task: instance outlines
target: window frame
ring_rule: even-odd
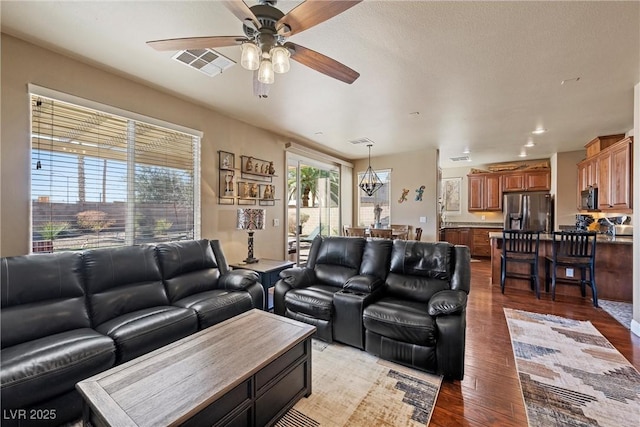
[[[35,85],[30,83],[28,87],[29,119],[29,131],[30,163],[34,161],[33,155],[35,147],[33,135],[35,131],[33,127],[34,121],[32,103],[32,97],[38,97],[47,98],[53,101],[71,104],[79,107],[114,116],[127,121],[130,125],[135,122],[143,126],[147,125],[165,129],[170,132],[177,132],[191,138],[193,146],[192,163],[193,218],[193,239],[201,239],[201,145],[203,132],[140,114],[72,95]],[[29,231],[30,251],[33,251],[34,245],[38,240],[34,240],[34,225],[33,200],[35,196],[32,192],[32,169],[30,166],[29,203]],[[125,233],[125,245],[133,245],[133,236],[127,236],[131,231],[130,225],[131,219],[130,209],[125,210],[127,229]],[[132,164],[127,160],[127,169],[134,169],[139,166],[135,159]],[[127,146],[136,139],[128,136]],[[133,194],[127,194],[126,200],[128,203]],[[162,168],[170,168],[170,166],[157,165]]]

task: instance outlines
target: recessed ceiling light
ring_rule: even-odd
[[[470,154],[470,150],[469,148],[465,148],[462,153],[465,154]]]
[[[531,133],[536,135],[545,133],[548,130],[543,128],[538,128],[531,132]]]
[[[532,140],[528,140],[528,142],[523,146],[529,148],[536,146],[535,145],[535,144]]]
[[[527,153],[525,151],[521,151],[519,155],[519,157],[527,157]]]

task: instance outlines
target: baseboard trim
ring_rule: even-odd
[[[640,337],[640,322],[639,322],[632,318],[630,330],[631,328],[631,330],[635,335]]]

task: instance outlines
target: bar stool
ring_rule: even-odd
[[[540,299],[539,290],[538,263],[539,241],[540,231],[507,230],[503,230],[501,262],[501,292],[504,293],[505,283],[507,277],[523,279],[529,279],[531,282],[531,288],[535,290],[536,298]],[[509,272],[507,268],[507,263],[525,263],[530,265],[530,273],[526,274],[513,272]]]
[[[551,264],[552,273],[551,280],[552,300],[555,300],[555,294],[556,284],[559,280],[565,283],[575,284],[580,285],[582,298],[586,296],[586,285],[589,284],[591,288],[594,307],[598,307],[597,294],[597,290],[595,278],[595,260],[597,232],[572,231],[553,232],[552,256],[545,256],[545,283],[548,287],[549,279],[549,265]],[[557,278],[557,267],[570,267],[580,270],[580,279],[561,278]],[[589,270],[589,280],[585,279]]]

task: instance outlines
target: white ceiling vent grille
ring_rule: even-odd
[[[362,145],[375,144],[373,141],[368,138],[364,137],[362,138],[361,138],[349,141],[351,144],[356,145]]]
[[[176,53],[172,58],[211,77],[218,75],[235,64],[236,63],[217,52],[210,49],[194,49],[192,50],[183,50]]]
[[[450,160],[454,162],[467,161],[469,161],[470,157],[468,156],[460,156],[456,157],[450,157]]]

